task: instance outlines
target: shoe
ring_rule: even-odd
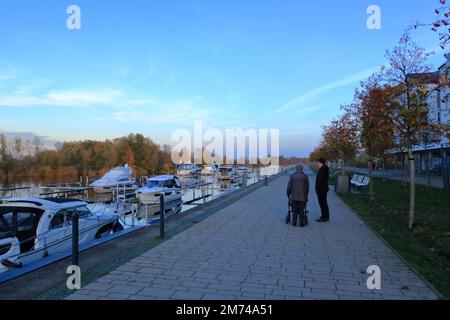
[[[298,225],[294,224],[293,223],[293,227],[296,227]]]
[[[321,223],[329,222],[329,219],[325,219],[321,218],[315,221]]]
[[[300,227],[303,228],[306,226],[303,224],[301,224]]]

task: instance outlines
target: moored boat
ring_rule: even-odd
[[[135,182],[131,177],[133,172],[131,168],[126,165],[121,167],[117,167],[109,171],[106,175],[90,184],[90,186],[94,188],[95,192],[100,193],[111,193],[114,189],[119,188],[128,188],[134,186]]]
[[[0,274],[12,268],[18,268],[48,256],[72,249],[72,215],[76,212],[79,218],[79,245],[85,244],[123,228],[119,221],[119,216],[106,209],[93,212],[87,207],[87,203],[82,200],[53,198],[48,199],[32,198],[10,198],[2,201],[0,205]]]

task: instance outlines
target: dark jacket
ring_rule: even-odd
[[[290,178],[287,189],[287,194],[290,200],[293,201],[306,202],[308,201],[309,187],[309,180],[307,175],[302,172],[298,172],[293,175]]]
[[[329,191],[328,183],[329,177],[329,170],[328,166],[325,165],[320,168],[316,178],[316,183],[315,185],[316,193],[324,193]]]

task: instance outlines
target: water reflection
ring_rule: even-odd
[[[182,182],[183,194],[182,198],[183,202],[183,211],[197,205],[202,204],[239,189],[245,186],[253,184],[260,180],[265,174],[270,175],[278,173],[280,169],[267,172],[262,170],[255,169],[244,175],[239,175],[228,180],[222,180],[216,175],[203,175],[191,177],[180,177],[180,181]],[[59,192],[73,188],[82,188],[87,187],[81,182],[77,182],[74,177],[52,177],[54,178],[21,180],[15,181],[6,181],[0,184],[0,197],[43,197],[44,193]],[[114,202],[116,192],[100,194],[96,193],[92,190],[84,190],[83,192],[67,194],[67,197],[84,199],[92,203],[102,203],[102,204]],[[44,196],[65,196],[64,194],[56,195],[47,194]],[[144,179],[136,179],[142,183]],[[127,190],[127,192],[133,192],[133,190]]]

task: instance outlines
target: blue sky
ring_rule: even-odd
[[[0,131],[13,132],[29,131],[58,140],[102,139],[119,137],[132,132],[140,132],[160,143],[169,143],[172,130],[179,128],[192,129],[194,120],[202,121],[205,126],[217,128],[269,128],[280,129],[282,153],[288,155],[307,155],[320,141],[321,127],[339,114],[339,106],[352,100],[354,87],[385,61],[384,54],[386,49],[395,45],[406,26],[415,20],[431,21],[437,0],[340,0],[309,1],[303,0],[240,0],[108,0],[42,0],[38,1],[2,0],[0,7]],[[379,5],[382,11],[382,30],[370,30],[366,27],[367,7],[373,4]],[[81,30],[66,29],[66,7],[76,3],[81,9]],[[414,39],[425,48],[437,50],[438,36],[427,29],[413,33]],[[436,66],[443,62],[442,52],[438,52],[431,62]]]

